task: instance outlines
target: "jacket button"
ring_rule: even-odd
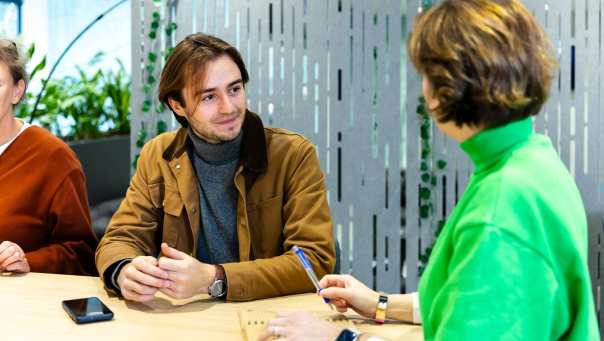
[[[193,207],[192,212],[194,215],[197,211],[197,209],[195,208],[194,209]]]
[[[176,167],[176,169],[180,169],[181,165],[180,167],[180,164],[177,164]]]

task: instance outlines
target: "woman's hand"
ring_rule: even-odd
[[[26,273],[30,271],[30,268],[27,260],[25,254],[20,246],[12,242],[8,241],[3,241],[0,245],[0,272],[11,272]]]
[[[370,318],[374,318],[375,316],[379,295],[378,293],[370,289],[362,283],[350,275],[325,275],[320,282],[320,286],[325,289],[320,291],[320,295],[331,300],[332,304],[336,307],[338,311],[342,313],[346,312],[349,307],[361,315]]]
[[[274,339],[291,341],[300,340],[325,341],[332,341],[336,339],[342,330],[342,328],[334,324],[321,320],[316,317],[303,312],[285,312],[279,314],[273,319],[268,322],[267,326],[260,336],[258,341],[265,341]]]

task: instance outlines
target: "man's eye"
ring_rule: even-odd
[[[242,87],[239,86],[231,88],[231,94],[236,94],[242,89],[240,88]]]
[[[215,96],[213,95],[209,95],[204,97],[203,96],[202,101],[207,102],[211,101],[213,100]]]

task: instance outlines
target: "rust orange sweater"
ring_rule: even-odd
[[[95,275],[94,254],[97,240],[91,228],[84,174],[75,153],[62,141],[40,127],[32,126],[19,135],[0,157],[0,241],[8,240],[17,244],[23,249],[32,271],[53,273]]]

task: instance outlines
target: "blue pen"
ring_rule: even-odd
[[[319,284],[319,280],[317,279],[316,275],[313,270],[310,262],[304,253],[303,250],[296,246],[293,246],[293,250],[298,259],[303,266],[308,276],[319,293],[322,289]],[[330,299],[323,297],[324,302],[330,304]]]

